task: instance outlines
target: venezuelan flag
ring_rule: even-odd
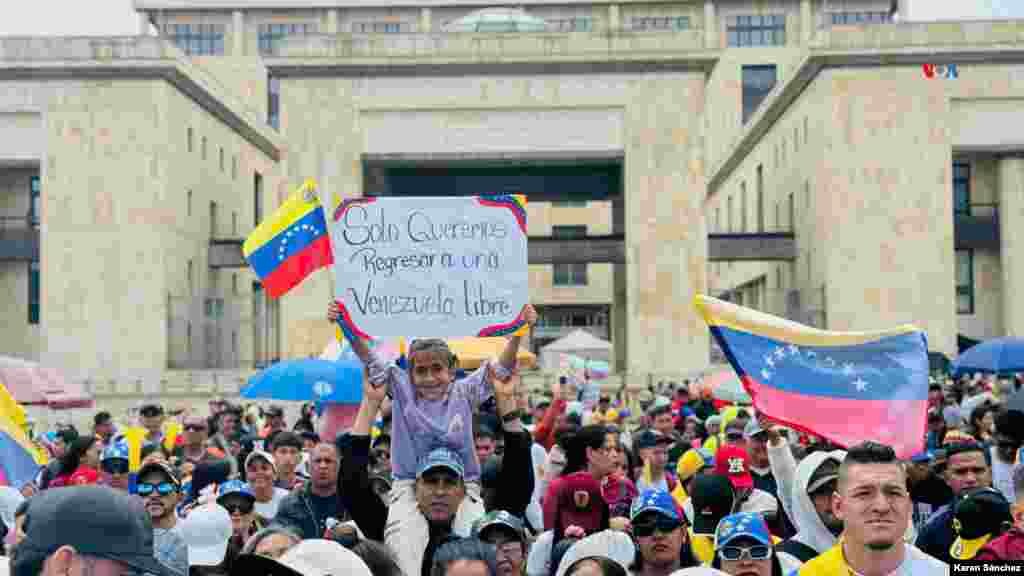
[[[869,439],[891,446],[902,459],[924,450],[929,367],[925,334],[913,326],[902,326],[890,330],[871,332],[835,332],[823,331],[698,294],[694,303],[760,412],[795,429],[821,436],[838,445],[847,447]]]
[[[11,418],[6,415],[0,415],[0,485],[5,485],[20,488],[34,479],[41,466],[45,464],[47,460],[31,441],[23,429]],[[0,384],[0,390],[6,395],[6,389]]]
[[[243,244],[243,254],[263,284],[268,296],[277,297],[287,292],[316,270],[333,264],[333,257],[324,211],[315,193],[316,182],[308,180],[294,193],[266,220],[260,223]]]

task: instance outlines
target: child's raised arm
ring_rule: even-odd
[[[508,371],[514,371],[517,365],[517,356],[521,340],[521,336],[516,333],[511,336],[508,340],[506,346],[499,359],[499,363]],[[531,327],[536,324],[538,315],[535,309],[531,304],[527,304],[524,308],[523,315],[527,325]]]
[[[383,385],[388,387],[388,392],[391,393],[391,382],[389,376],[389,370],[368,345],[365,339],[341,330],[352,347],[354,353],[367,368],[369,381],[371,385],[378,387]],[[332,324],[337,325],[341,315],[341,309],[336,300],[332,300],[329,304],[327,318]]]

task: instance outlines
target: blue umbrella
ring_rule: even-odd
[[[1024,371],[1024,339],[1007,337],[989,340],[973,346],[958,356],[952,363],[950,368],[953,375],[958,376],[963,374],[980,373],[1007,375]]]
[[[280,362],[251,377],[241,393],[242,398],[261,398],[285,401],[311,401],[342,404],[357,404],[361,402],[363,378],[363,365],[357,361],[332,361],[316,359],[300,359]]]

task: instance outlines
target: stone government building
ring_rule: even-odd
[[[152,393],[203,370],[235,380],[259,365],[319,351],[331,334],[323,319],[331,288],[330,274],[321,270],[281,301],[268,301],[240,256],[240,241],[306,177],[345,195],[438,195],[522,192],[530,196],[530,289],[543,318],[532,338],[535,347],[580,326],[615,343],[617,369],[632,375],[674,375],[706,369],[711,353],[708,331],[691,306],[694,293],[708,293],[830,330],[872,329],[912,321],[927,330],[931,349],[953,356],[960,340],[1024,334],[1024,305],[1011,297],[1024,283],[1024,262],[1002,257],[1019,249],[1024,187],[1024,21],[894,22],[900,7],[887,0],[693,0],[669,2],[525,0],[517,5],[545,27],[519,31],[515,13],[486,30],[452,32],[460,19],[489,6],[473,0],[136,0],[141,36],[126,38],[0,38],[0,232],[1,354],[40,360],[89,381],[98,393]]]

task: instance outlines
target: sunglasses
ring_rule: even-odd
[[[722,560],[737,561],[742,560],[745,556],[753,560],[764,560],[772,557],[772,547],[765,545],[756,545],[748,548],[744,548],[732,546],[725,546],[719,549],[718,553]]]
[[[250,514],[254,508],[254,504],[246,500],[232,500],[230,501],[225,501],[220,503],[221,506],[229,512],[229,514],[235,514],[236,512],[242,515]]]
[[[632,531],[633,535],[639,538],[643,538],[653,536],[655,532],[670,533],[682,526],[681,522],[667,518],[660,517],[655,520],[644,522],[632,525]]]
[[[101,469],[106,473],[120,475],[127,474],[129,471],[129,464],[127,461],[119,459],[112,459],[101,462]]]
[[[203,425],[187,425],[183,428],[189,432],[195,432],[206,431],[207,427]]]
[[[161,496],[167,496],[177,492],[177,488],[172,482],[162,482],[158,484],[146,483],[139,483],[136,487],[136,493],[141,496],[145,497],[151,495],[154,491]]]

